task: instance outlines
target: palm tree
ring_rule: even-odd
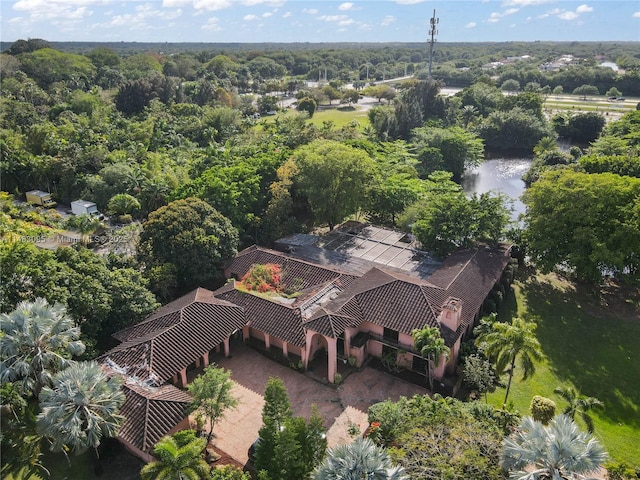
[[[45,299],[39,298],[32,302],[21,302],[11,313],[0,315],[0,330],[3,334],[0,338],[0,380],[3,384],[20,380],[23,392],[37,396],[44,385],[52,385],[52,375],[74,363],[70,358],[73,355],[81,355],[86,348],[80,340],[80,330],[72,319],[67,316],[65,308],[59,304],[50,305]]]
[[[589,433],[593,433],[594,429],[593,419],[589,416],[588,411],[596,408],[599,409],[604,409],[604,403],[594,397],[590,397],[580,396],[574,388],[570,387],[558,387],[553,390],[570,403],[569,404],[563,413],[568,416],[573,420],[575,417],[576,413],[580,416],[586,425]]]
[[[208,478],[210,470],[208,464],[202,459],[202,453],[205,447],[206,440],[202,438],[196,438],[181,446],[173,437],[169,436],[161,439],[156,445],[154,449],[154,455],[157,460],[144,466],[141,471],[141,476],[142,480],[154,480],[158,479],[169,480],[198,480]]]
[[[580,431],[575,423],[567,415],[558,415],[546,426],[530,417],[524,417],[515,433],[504,440],[501,458],[502,467],[509,471],[511,480],[568,480],[585,478],[584,475],[594,472],[607,460],[608,456],[606,452],[599,442],[588,433]]]
[[[476,107],[472,105],[464,105],[461,111],[461,118],[464,123],[464,127],[467,128],[469,124],[473,122],[478,115],[478,111]]]
[[[499,376],[508,366],[509,376],[503,404],[503,409],[506,405],[515,368],[516,360],[520,358],[520,365],[523,371],[523,380],[527,379],[535,373],[534,361],[542,361],[541,347],[535,335],[536,324],[516,317],[511,323],[494,322],[489,332],[478,337],[476,342],[488,357],[496,361],[496,371]]]
[[[416,329],[411,332],[414,340],[415,349],[420,351],[421,356],[427,359],[427,375],[431,390],[433,390],[433,369],[437,368],[443,355],[448,358],[450,350],[446,345],[441,336],[439,328],[426,326],[420,330]]]
[[[405,480],[409,478],[402,467],[394,465],[385,449],[376,445],[368,438],[359,438],[355,442],[345,445],[340,445],[330,450],[324,461],[313,473],[313,480]]]
[[[126,399],[120,388],[122,381],[118,376],[108,378],[96,361],[78,363],[56,374],[53,378],[53,387],[44,387],[39,396],[41,412],[37,417],[37,426],[38,432],[51,440],[51,451],[65,451],[70,448],[77,455],[92,447],[95,453],[103,438],[114,437],[124,418],[117,412]]]

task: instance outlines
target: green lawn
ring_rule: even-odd
[[[345,105],[338,105],[337,103],[331,106],[327,106],[323,105],[320,109],[315,112],[313,116],[309,121],[318,127],[322,126],[324,122],[333,122],[335,128],[342,128],[354,120],[358,122],[361,130],[369,124],[367,112],[362,106],[354,105],[350,107]],[[261,123],[272,123],[280,116],[292,115],[296,111],[293,109],[289,109],[277,114],[277,116],[264,116],[258,123],[258,129]]]
[[[521,414],[529,414],[529,405],[533,395],[541,395],[555,400],[559,414],[567,404],[552,391],[559,385],[574,386],[581,394],[596,397],[605,403],[605,410],[593,414],[596,435],[609,451],[612,460],[640,466],[640,313],[640,291],[627,289],[628,300],[619,290],[600,292],[584,287],[577,287],[556,277],[522,273],[514,286],[514,292],[507,297],[500,311],[500,319],[504,321],[517,315],[537,323],[537,334],[546,360],[536,366],[536,374],[525,382],[521,382],[521,370],[517,368],[509,399]],[[504,388],[489,394],[489,403],[500,407],[504,398]]]
[[[345,106],[330,108],[322,108],[316,111],[310,121],[317,126],[321,126],[326,121],[332,121],[336,127],[340,128],[346,125],[350,122],[354,120],[360,124],[360,129],[370,124],[367,115],[367,111],[357,105],[350,107]]]

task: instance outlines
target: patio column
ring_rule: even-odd
[[[345,329],[344,334],[344,354],[347,359],[350,355],[351,331],[350,333],[349,329]]]
[[[270,348],[270,337],[269,335],[265,333],[264,336],[265,348],[268,349]]]
[[[197,359],[196,357],[194,364],[195,362],[195,367],[198,368],[200,367],[200,364],[201,360],[199,356]]]
[[[284,357],[288,357],[288,343],[285,341],[283,341],[282,349]]]
[[[178,381],[178,374],[174,374],[172,377],[172,381],[174,385],[177,385]]]
[[[305,372],[308,368],[309,359],[312,348],[312,341],[314,332],[308,329],[306,332],[305,344],[305,348],[301,351]]]
[[[333,383],[335,379],[335,375],[337,372],[337,340],[334,338],[330,338],[324,337],[327,341],[328,349],[328,353],[327,357],[328,361],[328,380]]]
[[[224,339],[224,353],[225,357],[229,357],[230,351],[229,343],[229,339],[228,337]]]
[[[204,354],[203,353],[202,359],[203,367],[207,367],[209,364],[209,352],[208,352]]]
[[[243,336],[243,340],[245,343],[249,340],[250,336],[250,330],[248,326],[244,326],[242,330]]]
[[[186,387],[187,385],[187,372],[186,368],[184,369],[182,369],[179,373],[182,387]]]

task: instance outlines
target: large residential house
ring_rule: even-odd
[[[359,368],[371,357],[390,357],[401,367],[425,375],[425,360],[414,348],[412,331],[426,326],[437,327],[451,352],[448,361],[441,361],[433,375],[440,379],[454,371],[462,338],[470,332],[488,294],[500,280],[510,258],[509,246],[483,247],[457,251],[441,262],[418,250],[411,235],[349,221],[325,236],[296,235],[279,240],[275,249],[252,246],[238,253],[228,264],[225,271],[228,282],[216,291],[199,288],[161,308],[147,319],[114,335],[122,343],[99,358],[105,368],[124,377],[127,401],[123,410],[127,420],[119,435],[122,442],[147,461],[155,443],[163,436],[181,428],[188,404],[188,394],[179,388],[187,385],[187,370],[208,365],[215,354],[231,354],[235,342],[243,341],[276,354],[307,370],[312,362],[322,362],[327,381],[334,382],[339,365],[348,360]],[[248,291],[240,281],[254,266],[268,264],[280,267],[282,291],[259,293]]]

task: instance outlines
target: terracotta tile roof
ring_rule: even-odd
[[[310,329],[334,338],[343,334],[346,328],[357,326],[364,320],[410,335],[412,329],[438,325],[435,312],[428,294],[430,290],[441,290],[418,279],[402,276],[412,281],[402,280],[379,269],[373,268],[360,278],[355,280],[341,293],[327,304],[304,324],[305,328]]]
[[[305,335],[299,310],[259,296],[236,289],[228,284],[214,293],[217,297],[239,306],[244,310],[244,318],[249,326],[270,335],[298,346],[305,346]]]
[[[358,325],[360,321],[348,316],[336,314],[331,314],[322,309],[311,319],[304,323],[305,329],[309,329],[331,338],[337,338],[344,333],[345,329],[350,327],[354,327]]]
[[[99,358],[109,359],[122,367],[126,367],[139,372],[140,378],[153,380],[157,384],[168,380],[175,374],[212,349],[245,325],[244,311],[237,306],[213,297],[213,292],[199,288],[196,294],[187,297],[193,302],[186,302],[183,297],[175,302],[179,307],[179,312],[165,308],[166,315],[172,318],[179,313],[178,321],[170,321],[168,326],[160,327],[163,316],[130,328],[120,336],[128,339]],[[146,328],[151,323],[159,327],[154,329]],[[143,334],[136,338],[135,333]]]
[[[152,450],[157,442],[186,417],[191,399],[189,394],[171,385],[164,385],[160,387],[147,387],[126,381],[122,388],[125,394],[125,402],[119,412],[126,418],[118,433],[118,437],[133,445],[143,451],[148,452]]]
[[[197,288],[191,292],[161,307],[143,321],[119,331],[112,336],[121,341],[125,341],[133,338],[142,336],[157,330],[162,329],[175,324],[179,322],[181,314],[184,308],[194,303],[223,304],[222,302],[214,297],[212,291],[202,288]]]
[[[427,325],[437,327],[438,323],[431,304],[420,286],[399,280],[395,280],[357,295],[356,299],[360,306],[364,317],[369,322],[410,335],[413,329],[421,328]]]
[[[337,269],[327,268],[308,262],[292,258],[291,256],[277,251],[268,249],[261,247],[253,246],[240,252],[227,266],[227,270],[238,279],[241,279],[254,264],[264,264],[271,263],[280,265],[282,273],[282,283],[285,288],[292,288],[296,290],[303,290],[336,279],[346,273]]]
[[[502,273],[510,260],[510,246],[505,245],[492,248],[480,247],[472,250],[457,252],[449,256],[443,263],[439,270],[430,277],[429,281],[445,289],[447,296],[458,298],[462,300],[462,324],[459,333],[474,321],[475,315],[480,309],[485,299],[495,284],[501,277]],[[438,309],[443,304],[439,302]]]

